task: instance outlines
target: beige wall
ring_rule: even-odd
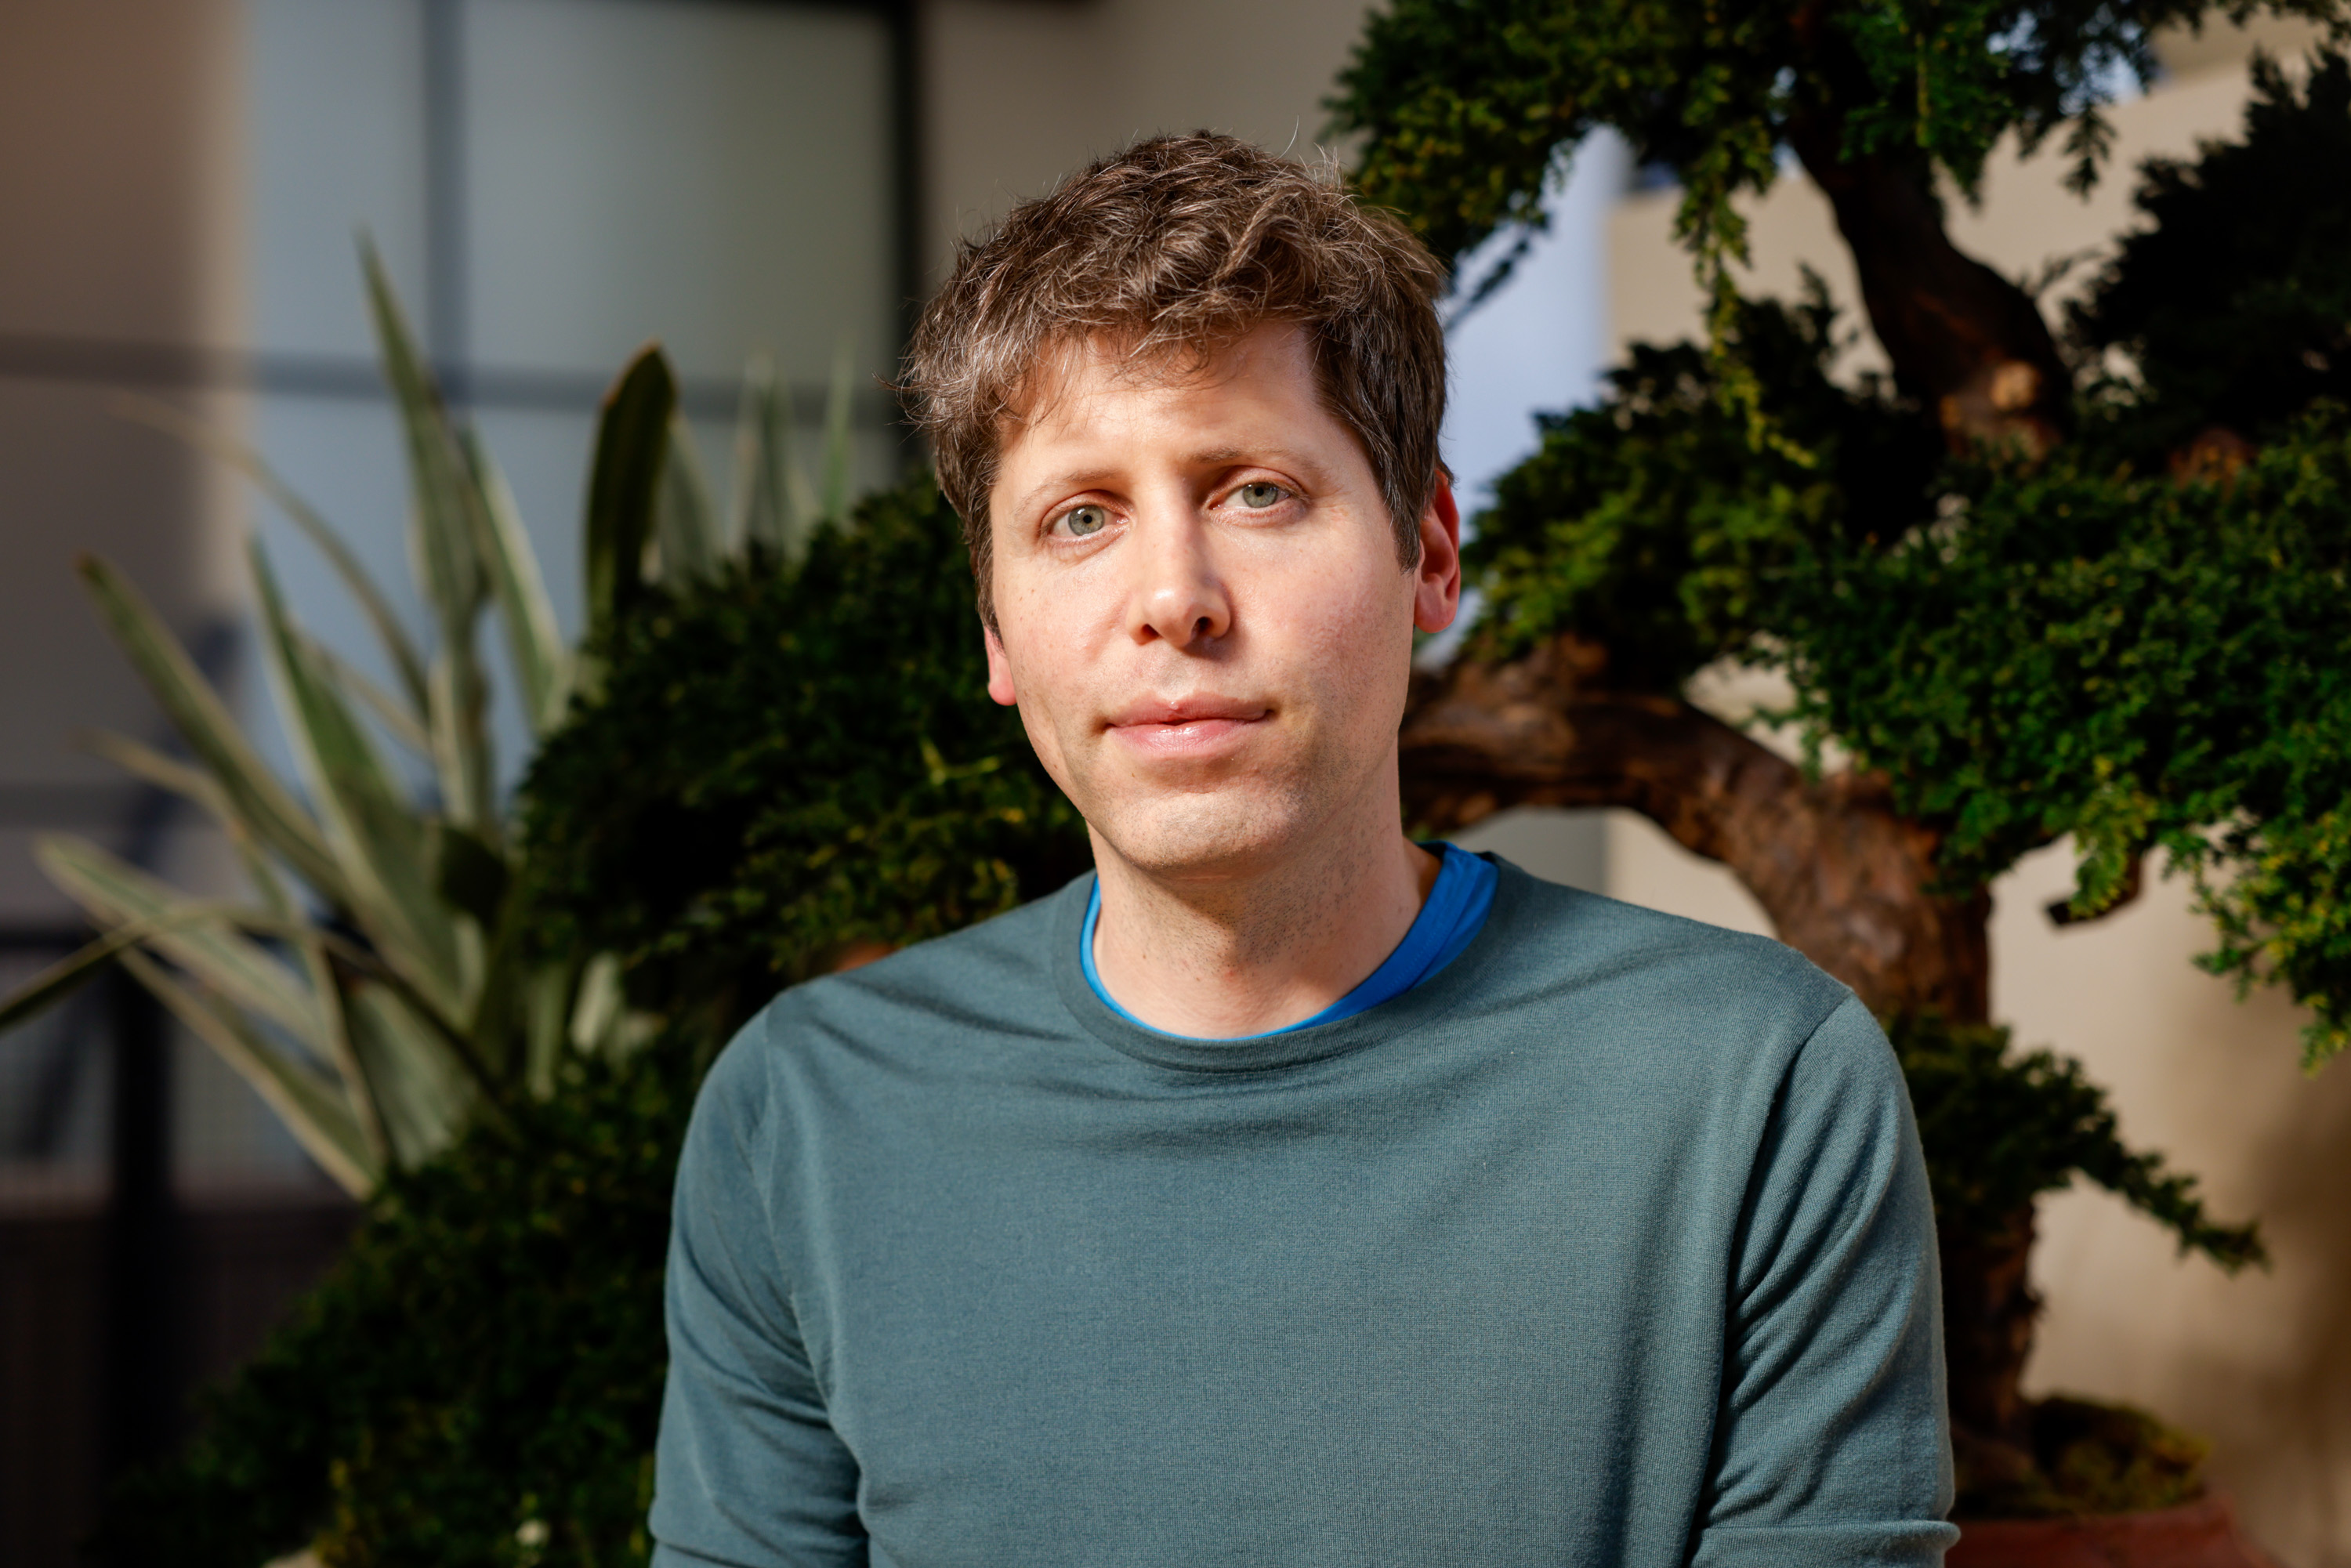
[[[1322,106],[1369,8],[1362,0],[1285,0],[1279,4],[1207,0],[1176,6],[1147,0],[930,0],[922,12],[927,170],[925,254],[935,267],[948,256],[953,239],[998,217],[1014,200],[1042,193],[1063,172],[1144,134],[1207,128],[1304,152],[1314,146],[1326,117]]]
[[[2160,881],[2136,905],[2087,927],[2058,932],[2039,911],[2069,888],[2071,861],[2062,844],[2035,854],[1995,886],[1994,1008],[2027,1044],[2049,1044],[2082,1058],[2118,1106],[2125,1137],[2200,1174],[2222,1215],[2260,1217],[2276,1257],[2274,1270],[2231,1281],[2202,1261],[2179,1260],[2162,1232],[2101,1191],[2069,1192],[2046,1201],[2034,1277],[2048,1303],[2030,1375],[2031,1385],[2142,1404],[2216,1440],[2215,1469],[2273,1550],[2301,1568],[2351,1565],[2351,1064],[2337,1064],[2314,1083],[2296,1071],[2298,1013],[2274,992],[2242,1003],[2189,960],[2212,944],[2181,883]],[[1958,243],[2012,276],[2032,276],[2052,258],[2100,245],[2127,220],[2132,166],[2148,153],[2190,153],[2198,138],[2234,133],[2246,89],[2241,43],[2211,36],[2169,53],[2178,73],[2151,94],[2114,111],[2120,136],[2114,172],[2086,204],[2060,189],[2055,161],[1994,160],[1980,211],[1953,208]],[[1673,194],[1634,196],[1619,206],[1609,233],[1613,324],[1619,340],[1680,339],[1698,330],[1698,291],[1668,235]],[[1612,894],[1727,925],[1768,931],[1760,910],[1722,869],[1687,854],[1645,821],[1619,813],[1610,823],[1608,881]],[[1809,260],[1851,308],[1853,277],[1823,199],[1802,179],[1787,180],[1756,208],[1753,290],[1789,293]],[[1713,700],[1733,714],[1757,695],[1751,682],[1718,683]],[[1848,364],[1884,363],[1869,343]]]
[[[117,561],[183,630],[232,609],[235,592],[225,540],[230,496],[220,474],[161,435],[117,418],[103,382],[67,371],[91,363],[85,343],[183,349],[238,342],[242,296],[242,31],[235,0],[79,0],[73,5],[10,5],[0,26],[0,921],[57,921],[68,912],[29,862],[27,821],[100,828],[121,805],[118,773],[71,748],[75,731],[100,725],[158,739],[158,716],[91,614],[71,570],[76,554],[91,550]],[[175,394],[172,400],[214,422],[235,422],[234,399]]]

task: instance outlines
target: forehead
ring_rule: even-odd
[[[1098,333],[1060,340],[1045,347],[1025,382],[1007,399],[1006,444],[1022,434],[1082,423],[1098,413],[1104,402],[1193,398],[1201,393],[1228,392],[1237,387],[1256,393],[1312,384],[1313,367],[1307,329],[1295,322],[1270,321],[1203,342],[1157,343],[1137,340],[1137,334]]]
[[[1351,431],[1328,408],[1317,378],[1311,332],[1298,323],[1275,321],[1204,349],[1139,354],[1113,338],[1084,339],[1060,348],[1040,370],[1000,432],[994,486],[999,504],[1074,463],[1092,470],[1145,458],[1219,455],[1236,459],[1276,450],[1312,460],[1319,469],[1349,468],[1369,462]]]

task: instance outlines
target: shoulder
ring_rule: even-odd
[[[1539,881],[1504,865],[1503,890],[1516,889],[1477,1007],[1490,1009],[1513,1039],[1562,1061],[1580,1094],[1703,1143],[1719,1137],[1770,1166],[1798,1171],[1823,1160],[1883,1167],[1910,1138],[1908,1100],[1898,1064],[1876,1019],[1852,990],[1785,945]]]
[[[976,1049],[996,1037],[1032,1033],[1048,1024],[1053,990],[1050,960],[1059,931],[1081,914],[1089,879],[1082,878],[1058,892],[961,931],[913,946],[851,971],[821,977],[781,991],[741,1029],[713,1066],[703,1094],[753,1103],[771,1092],[778,1071],[805,1064],[828,1048],[862,1058],[923,1049],[946,1039]]]
[[[1480,962],[1461,982],[1460,1018],[1478,1020],[1487,1037],[1563,1075],[1575,1092],[1677,1124],[1705,1123],[1723,1114],[1751,1131],[1780,1110],[1792,1091],[1813,1098],[1815,1074],[1872,1099],[1901,1094],[1898,1071],[1875,1020],[1850,989],[1786,945],[1540,881],[1504,862],[1489,929],[1471,951]]]
[[[1501,875],[1495,912],[1499,982],[1514,992],[1604,995],[1638,1015],[1680,1025],[1710,1019],[1727,1026],[1771,1024],[1808,1033],[1854,996],[1848,988],[1793,949],[1771,938],[1730,930],[1537,879],[1505,862],[1497,862]]]

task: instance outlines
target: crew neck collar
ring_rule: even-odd
[[[1061,1001],[1078,1023],[1100,1041],[1130,1057],[1166,1069],[1204,1072],[1245,1072],[1280,1070],[1339,1056],[1400,1036],[1448,1012],[1474,989],[1501,947],[1502,935],[1524,897],[1529,878],[1508,862],[1488,853],[1499,874],[1492,907],[1477,936],[1444,968],[1419,985],[1368,1009],[1332,1021],[1233,1040],[1207,1040],[1167,1034],[1123,1017],[1097,996],[1081,971],[1081,942],[1085,913],[1094,887],[1094,873],[1084,873],[1055,895],[1049,958]]]

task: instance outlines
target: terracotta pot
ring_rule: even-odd
[[[2064,1519],[1959,1521],[1962,1537],[1946,1557],[1946,1568],[2280,1568],[2277,1563],[2240,1531],[2231,1505],[2223,1494],[2212,1493],[2193,1503],[2168,1510]]]

